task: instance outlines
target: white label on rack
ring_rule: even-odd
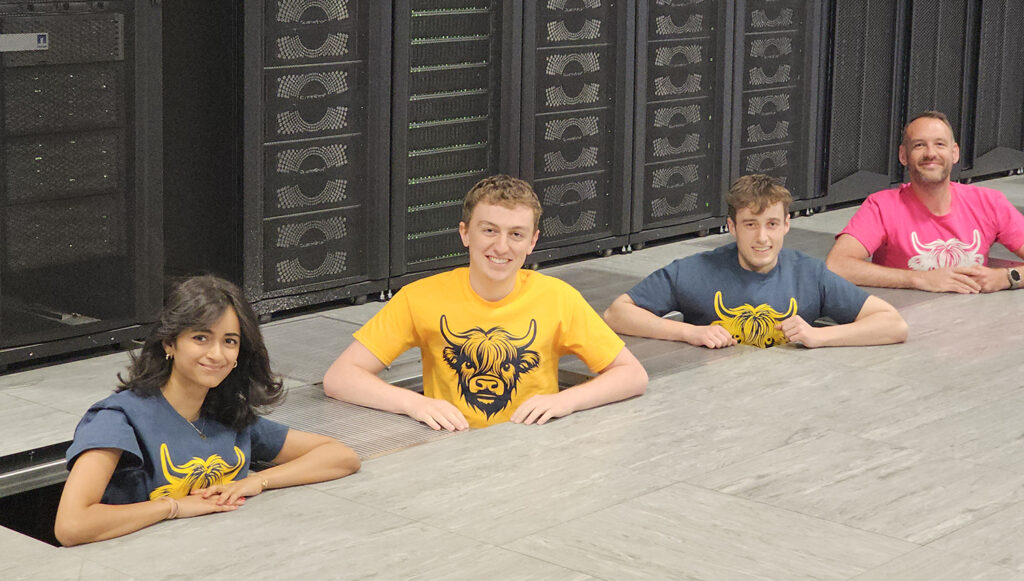
[[[49,33],[45,32],[37,33],[22,33],[0,34],[0,52],[36,51],[49,49]]]

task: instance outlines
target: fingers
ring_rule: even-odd
[[[469,428],[468,422],[462,412],[452,404],[446,401],[429,398],[425,398],[424,405],[420,412],[414,418],[425,423],[431,428],[435,430],[460,431]]]

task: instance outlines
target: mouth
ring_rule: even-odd
[[[499,265],[504,265],[512,261],[508,258],[501,258],[492,256],[488,256],[487,258],[489,262]]]
[[[223,371],[228,365],[211,365],[207,364],[199,363],[199,367],[210,373],[219,373]]]

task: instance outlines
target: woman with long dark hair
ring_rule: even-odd
[[[329,437],[295,430],[257,415],[283,398],[282,383],[272,374],[266,349],[253,310],[235,285],[213,276],[190,277],[173,290],[157,324],[133,359],[126,378],[119,377],[117,392],[92,406],[80,422],[66,457],[70,471],[59,505],[55,526],[56,538],[66,546],[122,536],[163,520],[235,510],[248,498],[266,490],[339,478],[359,470],[360,460],[353,450]],[[275,465],[257,473],[248,469],[252,461],[270,462]]]

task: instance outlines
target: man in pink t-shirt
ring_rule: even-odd
[[[1024,259],[1024,216],[998,191],[949,181],[952,167],[959,159],[959,149],[947,118],[940,112],[928,111],[912,119],[904,129],[899,155],[900,162],[906,167],[911,181],[895,189],[880,191],[869,196],[837,237],[826,261],[829,269],[856,284],[867,286],[916,289],[937,292],[977,293],[1020,288],[1024,267],[992,268],[988,266],[988,251],[996,241]]]

